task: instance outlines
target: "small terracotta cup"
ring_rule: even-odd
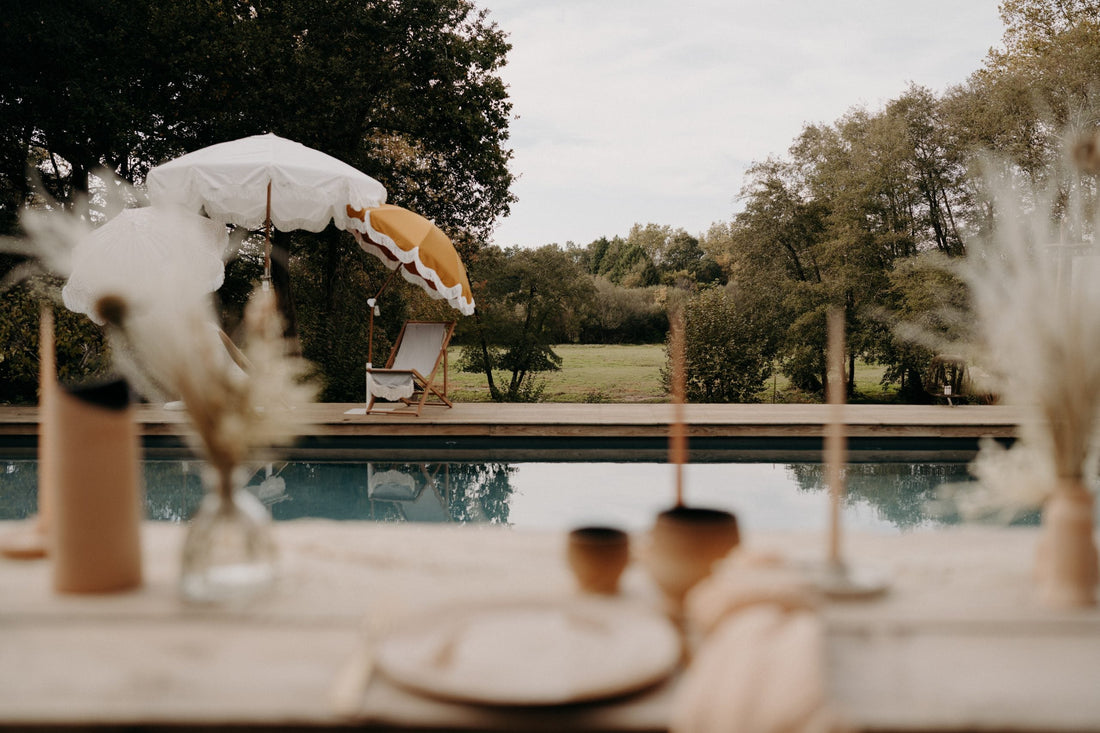
[[[724,510],[677,506],[659,513],[652,531],[646,559],[647,569],[668,600],[671,611],[678,612],[688,591],[711,573],[714,564],[725,556],[740,543],[738,524],[735,515]]]
[[[567,560],[580,588],[586,592],[604,594],[614,594],[618,592],[619,580],[629,560],[629,535],[624,531],[613,527],[595,526],[587,526],[574,529],[568,534],[567,551]]]

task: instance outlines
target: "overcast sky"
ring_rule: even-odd
[[[670,225],[698,236],[714,222],[727,220],[739,209],[736,199],[749,164],[785,152],[806,123],[832,123],[857,104],[876,111],[914,82],[941,93],[979,68],[989,48],[999,45],[1002,30],[996,0],[476,0],[508,35],[513,47],[503,73],[517,117],[511,124],[515,202],[510,216],[500,222],[493,239],[498,245],[586,244],[601,236],[626,235],[633,223]]]

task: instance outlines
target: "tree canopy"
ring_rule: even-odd
[[[130,181],[140,182],[148,168],[186,151],[246,135],[273,132],[336,156],[383,182],[394,201],[430,217],[445,230],[485,236],[511,203],[507,141],[511,107],[499,72],[510,48],[505,34],[468,0],[413,0],[363,3],[356,0],[190,0],[168,4],[137,0],[96,1],[8,7],[0,19],[8,59],[0,70],[0,117],[4,122],[3,190],[24,194],[26,162],[58,159],[49,184],[63,201],[72,190],[86,190],[88,173],[101,165]],[[22,197],[10,197],[3,202],[7,216]]]

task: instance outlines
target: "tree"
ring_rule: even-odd
[[[1011,63],[1011,59],[1023,59],[1043,54],[1049,46],[1056,43],[1061,35],[1083,24],[1100,20],[1100,3],[1095,0],[1003,0],[998,9],[1005,28],[1003,39],[1005,44],[1005,51],[991,51],[990,56],[991,66],[1000,62]]]
[[[10,61],[0,72],[0,102],[6,143],[21,145],[23,158],[3,173],[11,180],[21,180],[32,148],[65,161],[56,174],[78,190],[86,190],[86,174],[101,165],[130,181],[140,182],[149,167],[187,150],[249,134],[275,132],[343,159],[385,183],[393,199],[432,217],[442,228],[485,236],[510,203],[507,142],[510,111],[506,87],[498,75],[510,47],[503,32],[468,0],[411,0],[399,3],[362,3],[355,0],[254,0],[248,4],[217,0],[190,0],[185,3],[107,0],[102,2],[18,7],[0,18]]]
[[[580,322],[578,317],[594,290],[591,281],[568,253],[555,244],[535,249],[486,247],[472,263],[471,282],[477,282],[475,297],[478,304],[474,319],[475,334],[468,334],[469,327],[463,323],[466,341],[460,363],[463,370],[485,372],[492,399],[496,401],[534,401],[541,393],[532,379],[534,373],[560,369],[561,358],[553,351],[553,344],[574,339]],[[496,368],[510,373],[507,385],[497,385],[494,375]]]
[[[1006,156],[1032,177],[1032,183],[1043,186],[1046,173],[1055,169],[1063,147],[1094,131],[1100,124],[1100,101],[1096,96],[1096,80],[1100,74],[1100,4],[1095,0],[1004,0],[1000,8],[1005,27],[1004,48],[991,50],[983,67],[950,94],[950,122],[969,151],[981,150]]]
[[[109,364],[109,350],[102,332],[84,316],[53,305],[48,292],[59,292],[60,284],[42,278],[33,283],[22,284],[0,294],[0,403],[33,404],[37,401],[40,368],[38,343],[40,311],[44,305],[53,309],[55,320],[56,359],[59,379],[63,382],[79,382],[107,368]]]
[[[658,277],[657,271],[651,258],[642,243],[617,236],[609,240],[605,237],[596,240],[589,245],[581,259],[581,264],[590,274],[604,277],[613,283],[627,287],[643,287],[656,284]]]
[[[879,314],[887,304],[892,272],[898,263],[930,248],[954,257],[964,253],[959,220],[973,198],[962,183],[966,168],[955,138],[943,130],[943,113],[939,100],[927,90],[913,86],[878,114],[855,107],[833,125],[808,125],[792,145],[788,161],[771,159],[753,167],[743,196],[747,204],[728,231],[715,230],[713,247],[728,267],[731,279],[743,289],[753,284],[773,290],[773,309],[784,335],[779,350],[782,370],[797,388],[815,393],[823,389],[825,374],[825,313],[830,304],[845,307],[848,333],[848,391],[853,393],[856,356],[894,356],[902,353],[891,330],[883,327]]]
[[[772,372],[775,353],[773,339],[769,338],[770,325],[766,314],[753,307],[750,293],[740,293],[728,288],[706,288],[688,299],[684,314],[685,372],[687,399],[693,402],[755,402]],[[666,381],[671,371],[670,365],[665,368]]]
[[[804,314],[815,310],[830,297],[826,266],[826,228],[828,211],[821,202],[811,197],[802,172],[795,164],[771,159],[750,168],[750,181],[742,192],[746,207],[734,220],[729,237],[729,263],[730,283],[740,293],[755,293],[758,301],[756,310],[770,315],[768,335],[776,340],[775,350],[784,372],[798,388],[813,391],[820,390],[824,358],[822,354],[824,337],[807,339]]]
[[[969,294],[965,284],[951,268],[949,260],[935,251],[901,261],[890,273],[890,284],[884,295],[883,317],[903,326],[911,335],[907,337],[893,335],[880,341],[868,352],[871,357],[889,366],[883,376],[884,382],[898,382],[903,398],[908,402],[924,402],[931,401],[925,390],[924,376],[935,355],[947,345],[967,341],[964,326],[972,320],[964,316],[970,311]]]
[[[18,207],[28,200],[26,165],[41,165],[48,190],[68,205],[89,188],[91,172],[101,164],[130,182],[141,183],[150,167],[189,150],[252,134],[272,132],[332,154],[383,182],[391,200],[431,218],[461,246],[475,250],[513,200],[507,143],[512,108],[500,72],[510,47],[505,34],[470,0],[411,0],[365,4],[356,0],[193,0],[171,3],[131,0],[30,5],[1,0],[0,33],[6,52],[0,75],[0,224],[11,232]],[[329,322],[344,305],[337,296],[356,287],[376,288],[378,269],[341,267],[361,252],[347,234],[277,236],[275,282],[289,313],[295,310],[290,286],[319,288],[320,294],[300,293],[301,300],[322,313],[302,315],[308,323]],[[351,354],[337,358],[313,354],[326,364],[362,362]],[[229,273],[231,277],[252,275],[247,268]],[[350,384],[350,372],[335,378]]]

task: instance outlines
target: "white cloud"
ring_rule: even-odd
[[[480,0],[514,44],[504,74],[518,119],[512,123],[513,172],[521,176],[513,189],[520,200],[494,234],[497,244],[534,246],[550,242],[585,244],[600,236],[624,235],[634,222],[655,222],[702,233],[713,222],[730,218],[747,166],[772,154],[783,154],[807,122],[833,122],[854,105],[876,109],[914,82],[941,92],[979,68],[987,50],[999,42],[1001,29],[996,0],[928,0],[920,5],[892,0],[815,0],[704,2],[693,0],[559,0],[553,4],[522,0]]]

